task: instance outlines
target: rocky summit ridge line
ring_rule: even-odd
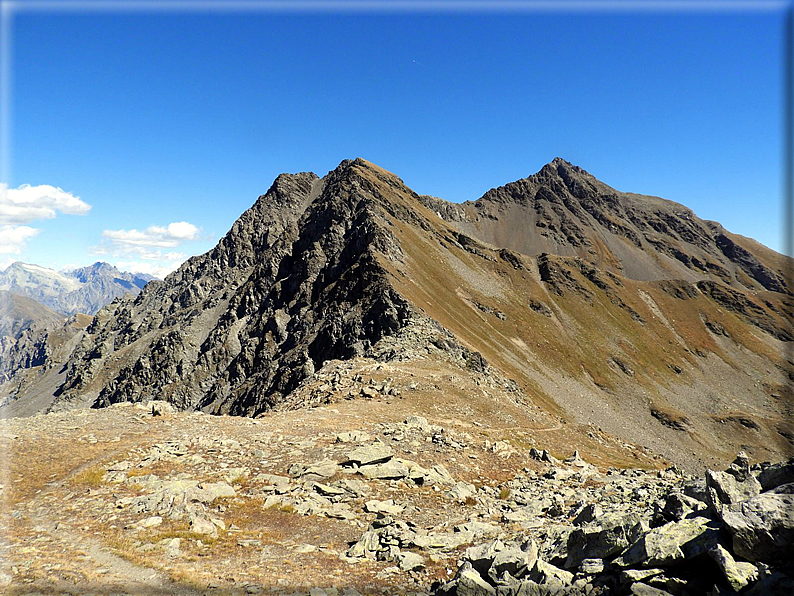
[[[787,261],[756,242],[728,232],[717,222],[700,220],[688,207],[661,198],[620,192],[603,183],[584,170],[560,158],[555,158],[535,175],[491,190],[478,200],[457,205],[429,198],[424,199],[429,206],[438,208],[438,214],[473,236],[490,243],[530,255],[546,252],[566,256],[578,256],[601,268],[638,280],[681,279],[696,281],[705,278],[719,280],[729,285],[751,290],[762,289],[787,293]]]
[[[535,175],[490,191],[474,203],[454,204],[413,192],[396,176],[364,160],[346,160],[322,179],[312,173],[282,174],[210,252],[191,259],[163,281],[151,281],[138,296],[114,300],[46,364],[26,371],[4,388],[10,412],[33,400],[47,410],[163,398],[181,409],[254,416],[274,408],[297,407],[335,398],[333,387],[314,392],[312,380],[331,363],[360,356],[383,362],[437,360],[454,370],[498,386],[529,411],[603,429],[687,465],[712,458],[728,462],[740,446],[759,460],[791,454],[794,443],[786,352],[792,338],[791,259],[700,219],[683,206],[662,199],[618,192],[577,167],[557,158]]]

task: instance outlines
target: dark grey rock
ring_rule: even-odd
[[[678,492],[672,492],[666,497],[660,514],[668,521],[678,521],[688,516],[694,512],[702,512],[707,506],[703,502]]]
[[[572,521],[573,524],[579,526],[595,521],[603,515],[603,510],[597,503],[593,503],[584,507],[578,515]]]
[[[708,491],[705,479],[703,478],[689,478],[681,485],[681,491],[684,495],[695,499],[704,503],[708,504]]]
[[[771,490],[780,485],[794,483],[794,457],[785,462],[781,462],[769,465],[763,468],[757,476],[757,478],[764,492]]]
[[[794,578],[782,572],[773,572],[763,578],[744,593],[747,596],[791,596],[794,592]]]
[[[636,514],[603,516],[596,521],[597,525],[580,527],[573,530],[568,538],[567,547],[567,557],[564,565],[566,569],[577,568],[583,560],[596,558],[607,559],[621,552],[633,542],[643,530],[647,530],[647,526],[643,527],[642,519]]]
[[[561,462],[546,450],[539,450],[533,447],[529,451],[529,456],[539,461],[543,461],[549,463],[553,465],[557,465]]]
[[[739,452],[734,460],[726,471],[736,477],[738,482],[745,482],[751,474],[749,458],[744,451]]]

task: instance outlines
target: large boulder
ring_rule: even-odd
[[[538,550],[534,541],[530,541],[521,548],[517,546],[506,548],[496,553],[492,561],[487,575],[495,582],[507,572],[512,578],[521,578],[528,574],[535,565],[538,557]]]
[[[404,552],[400,552],[397,557],[400,569],[404,571],[410,571],[422,568],[425,563],[424,557],[416,553],[408,551]]]
[[[746,596],[789,596],[794,593],[794,578],[780,572],[774,572],[760,580],[750,589],[743,594]]]
[[[458,571],[455,578],[450,582],[440,587],[436,593],[439,596],[496,596],[496,589],[483,579],[477,571],[472,567],[470,563],[464,563]]]
[[[739,561],[735,560],[729,551],[728,551],[721,545],[717,544],[714,548],[708,551],[709,556],[714,560],[722,572],[726,580],[730,586],[735,592],[739,592],[750,583],[758,580],[758,568],[751,563]]]
[[[634,514],[602,516],[594,525],[579,527],[572,531],[568,538],[567,547],[567,557],[564,565],[566,569],[577,568],[584,559],[607,559],[619,553],[638,539],[643,532],[648,529],[639,515]]]
[[[507,547],[500,539],[470,547],[465,552],[463,556],[463,560],[469,563],[475,569],[482,574],[487,574],[494,559],[498,553],[507,548]]]
[[[296,463],[289,467],[288,473],[292,476],[300,478],[304,480],[313,481],[318,481],[322,482],[336,475],[339,471],[339,466],[334,460],[327,459],[308,465]]]
[[[474,498],[476,494],[476,487],[472,484],[460,481],[459,481],[448,491],[445,493],[448,497],[456,501],[465,502],[467,499]]]
[[[404,461],[395,458],[383,463],[363,465],[357,471],[368,479],[389,479],[394,480],[408,477],[410,470]]]
[[[773,491],[760,494],[741,503],[736,510],[726,511],[723,515],[723,520],[733,539],[733,551],[737,555],[753,562],[761,562],[790,569],[794,566],[794,484],[787,484],[776,487]]]
[[[347,552],[347,557],[360,558],[364,557],[374,559],[380,547],[380,538],[377,532],[368,529],[361,537]]]
[[[662,506],[660,513],[663,519],[667,521],[678,521],[707,508],[706,504],[694,498],[675,491],[667,495]]]
[[[193,534],[206,535],[210,537],[217,537],[219,524],[218,521],[212,519],[206,515],[199,513],[195,513],[190,516],[189,524],[190,530]]]
[[[625,551],[614,563],[621,567],[649,567],[666,566],[705,553],[717,544],[720,533],[720,522],[703,517],[693,517],[674,522],[652,529]]]
[[[236,496],[236,492],[233,487],[225,482],[218,482],[214,483],[201,483],[187,491],[186,495],[189,501],[195,501],[206,504],[212,504],[217,498],[232,497]]]
[[[708,504],[708,491],[705,479],[703,478],[689,478],[682,483],[681,488],[681,492],[685,495],[704,503]]]
[[[529,579],[538,584],[545,585],[555,588],[563,588],[571,585],[574,578],[573,574],[557,567],[538,558],[530,574]]]
[[[749,474],[733,474],[731,470],[724,472],[706,471],[706,484],[709,504],[719,516],[727,509],[735,508],[739,504],[760,494],[761,490],[761,485],[755,477]]]
[[[465,531],[463,532],[451,532],[430,533],[426,535],[415,535],[411,542],[412,546],[423,549],[453,550],[465,544],[470,544],[474,538],[474,533]]]

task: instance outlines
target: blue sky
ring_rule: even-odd
[[[322,176],[344,159],[361,156],[396,173],[414,190],[453,201],[474,200],[490,188],[533,174],[557,155],[575,163],[617,189],[660,196],[683,203],[704,218],[718,220],[729,229],[782,251],[782,78],[783,10],[615,11],[326,11],[100,12],[85,10],[16,10],[11,21],[11,116],[8,197],[40,193],[44,211],[0,217],[0,268],[17,259],[57,268],[105,260],[128,269],[164,272],[188,256],[207,251],[280,172],[313,171]],[[61,200],[43,184],[64,190]]]

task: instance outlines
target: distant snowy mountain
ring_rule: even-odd
[[[0,271],[0,290],[30,298],[62,314],[71,315],[78,313],[93,314],[117,297],[122,296],[126,293],[137,295],[146,283],[155,278],[149,275],[123,272],[108,263],[100,262],[68,272],[61,272],[34,264],[15,262],[4,271]]]

